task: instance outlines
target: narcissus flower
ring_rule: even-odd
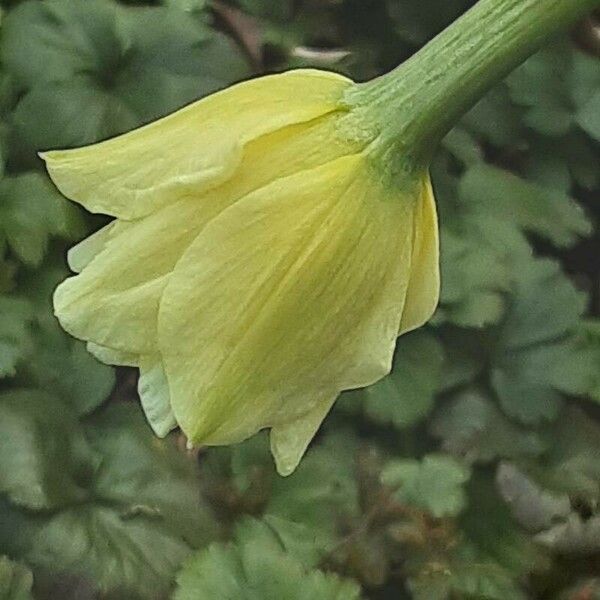
[[[90,210],[112,216],[115,220],[71,250],[68,261],[77,275],[63,282],[55,292],[55,312],[65,329],[88,343],[89,350],[103,362],[140,367],[139,393],[148,419],[159,436],[179,425],[193,444],[221,445],[241,441],[263,428],[270,428],[271,446],[280,474],[292,472],[340,391],[369,385],[389,373],[397,336],[423,324],[435,309],[439,290],[437,221],[427,167],[436,143],[469,106],[548,35],[592,6],[598,0],[484,0],[397,70],[364,85],[326,71],[301,70],[256,79],[229,88],[131,133],[85,148],[44,153],[49,173],[62,193]]]
[[[104,362],[137,366],[140,370],[139,394],[149,420],[160,436],[178,424],[193,444],[227,444],[241,441],[263,428],[271,427],[271,445],[280,473],[291,473],[340,391],[369,385],[389,373],[397,336],[426,322],[438,299],[438,240],[434,201],[426,172],[419,174],[412,194],[395,187],[383,177],[370,159],[370,145],[376,137],[356,128],[344,97],[352,82],[333,73],[299,70],[245,82],[198,102],[146,127],[91,147],[43,154],[52,178],[62,192],[91,211],[111,215],[116,219],[70,251],[69,264],[78,274],[58,286],[54,299],[56,313],[65,330],[88,342],[89,350]]]
[[[330,72],[300,70],[244,82],[200,101],[146,127],[88,148],[44,153],[49,173],[61,192],[90,210],[114,216],[114,221],[69,251],[69,265],[78,274],[59,285],[54,298],[56,315],[67,332],[88,342],[89,350],[104,362],[138,366],[141,402],[155,431],[162,436],[178,424],[193,444],[217,445],[239,442],[265,427],[271,428],[271,445],[280,473],[292,472],[340,391],[369,385],[389,373],[397,336],[426,322],[438,299],[438,239],[434,200],[425,170],[413,179],[411,187],[394,186],[374,164],[371,154],[378,133],[359,129],[344,98],[353,82]]]

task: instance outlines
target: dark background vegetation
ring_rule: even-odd
[[[359,80],[371,78],[405,59],[473,3],[467,0],[171,0],[151,3],[92,0],[4,0],[0,34],[0,553],[0,599],[133,599],[222,600],[483,599],[496,600],[541,599],[592,600],[600,597],[600,243],[599,231],[600,29],[592,17],[550,43],[496,87],[446,136],[432,170],[441,219],[443,289],[440,307],[430,325],[400,339],[393,374],[373,387],[342,396],[295,475],[284,480],[276,475],[262,434],[236,447],[187,452],[176,433],[166,440],[155,439],[141,414],[135,392],[135,372],[101,366],[61,330],[51,314],[50,291],[66,275],[65,248],[103,223],[60,198],[45,174],[35,151],[90,143],[137,126],[237,80],[265,72],[308,65],[341,71]]]

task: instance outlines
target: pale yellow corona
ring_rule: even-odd
[[[115,220],[71,250],[68,263],[77,274],[59,285],[54,298],[56,314],[66,331],[88,342],[88,349],[105,363],[140,367],[140,399],[150,422],[159,436],[178,425],[194,445],[221,445],[242,441],[261,429],[270,427],[271,447],[280,474],[292,473],[340,391],[369,385],[389,373],[397,335],[422,325],[435,309],[439,293],[438,238],[435,206],[426,169],[414,174],[411,185],[398,185],[376,165],[377,130],[361,126],[360,115],[345,101],[357,84],[334,73],[310,70],[299,70],[244,82],[206,98],[143,128],[87,148],[43,153],[49,173],[62,193],[91,211],[112,216]]]

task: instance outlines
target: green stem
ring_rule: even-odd
[[[566,27],[599,4],[600,0],[480,0],[476,5],[407,61],[391,72],[370,82],[359,85],[354,97],[347,99],[354,105],[361,104],[378,119],[383,146],[399,146],[411,155],[415,166],[428,164],[437,143],[457,121],[490,87],[503,78],[546,41],[549,36]]]

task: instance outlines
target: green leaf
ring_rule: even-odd
[[[0,379],[15,376],[18,363],[24,359],[29,353],[33,344],[31,336],[30,326],[34,318],[33,306],[24,298],[0,295]]]
[[[107,399],[115,383],[114,369],[98,362],[86,351],[83,343],[74,339],[64,332],[52,312],[52,295],[56,286],[67,274],[62,257],[60,266],[47,261],[43,268],[20,278],[20,290],[31,302],[30,315],[32,338],[28,347],[28,359],[19,371],[20,378],[27,383],[49,391],[71,406],[77,415],[89,414]]]
[[[399,502],[427,510],[433,517],[456,516],[465,508],[466,500],[463,486],[469,479],[469,470],[465,465],[446,455],[431,454],[424,457],[421,461],[409,459],[405,460],[391,460],[384,468],[381,475],[382,483],[395,489],[394,495]]]
[[[318,550],[328,549],[338,538],[341,530],[341,524],[358,513],[358,492],[355,474],[355,460],[357,452],[357,440],[351,432],[341,429],[328,435],[317,445],[309,451],[298,468],[292,476],[284,478],[278,477],[274,481],[271,496],[265,510],[265,514],[287,519],[305,525],[312,533],[314,544]]]
[[[562,405],[562,396],[552,385],[552,369],[560,358],[562,354],[560,346],[541,346],[510,353],[497,362],[498,366],[493,369],[491,376],[492,385],[500,400],[502,407],[507,414],[525,424],[537,424],[542,421],[555,419]]]
[[[24,369],[33,382],[41,388],[49,389],[71,405],[77,415],[89,414],[104,402],[108,397],[115,384],[114,369],[99,362],[87,352],[83,343],[73,339],[62,331],[53,315],[41,313],[37,315],[40,322],[36,337],[37,346],[33,354],[34,359]],[[48,318],[42,321],[43,316]]]
[[[597,114],[600,109],[600,66],[596,58],[578,51],[574,56],[572,75],[570,82],[574,101],[577,107],[575,118],[578,124],[585,132],[596,140],[600,140],[600,119]]]
[[[517,581],[515,581],[511,574],[493,561],[483,562],[478,561],[473,564],[470,560],[465,559],[461,567],[455,569],[452,585],[452,591],[459,597],[477,600],[526,600],[528,597]]]
[[[107,408],[86,421],[85,430],[89,452],[93,452],[93,467],[81,475],[82,496],[62,505],[52,512],[13,511],[9,521],[16,524],[17,537],[15,550],[44,581],[52,581],[59,577],[81,578],[102,596],[132,598],[161,597],[168,592],[175,572],[193,548],[203,547],[215,539],[218,527],[213,515],[200,497],[196,469],[192,459],[178,451],[169,439],[159,440],[151,433],[137,405],[121,404]],[[66,456],[59,456],[53,447],[67,444],[67,436],[82,435],[76,424],[68,423],[55,405],[47,405],[46,411],[65,426],[67,432],[46,427],[38,461],[48,461],[37,470],[66,496],[70,466],[77,454],[72,448]],[[15,465],[20,482],[27,478],[27,491],[31,497],[36,490],[27,466]],[[29,406],[23,393],[13,403],[19,406]],[[26,435],[25,423],[18,424],[19,436]],[[20,454],[13,449],[11,455],[15,461]],[[35,509],[42,503],[29,502]],[[40,414],[43,407],[36,404],[35,408]]]
[[[357,442],[351,432],[343,430],[327,435],[310,449],[292,476],[282,478],[276,474],[270,453],[266,435],[259,434],[243,443],[229,447],[211,448],[202,462],[202,481],[205,494],[225,519],[231,519],[241,514],[260,514],[285,540],[295,535],[295,545],[307,564],[313,564],[339,540],[342,523],[358,514],[358,493],[354,469]]]
[[[301,561],[303,565],[310,567],[317,566],[323,557],[331,547],[331,536],[311,526],[307,523],[302,523],[272,514],[266,513],[262,518],[263,522],[268,525],[277,536],[289,554],[295,558]]]
[[[595,400],[600,402],[600,360],[600,319],[592,319],[581,322],[575,337],[570,343],[569,351],[565,353],[565,360],[556,365],[554,376],[556,387],[567,393],[575,395],[587,395]]]
[[[511,416],[525,423],[533,424],[556,418],[562,402],[560,390],[569,388],[569,383],[581,379],[580,366],[577,362],[569,361],[573,337],[577,330],[579,319],[585,307],[586,300],[585,295],[579,292],[564,275],[556,263],[546,260],[523,261],[516,275],[515,294],[501,330],[491,377],[492,384],[501,402],[503,409]],[[571,363],[573,374],[567,372],[567,363]],[[561,372],[561,379],[556,377]]]
[[[102,459],[94,481],[94,495],[97,502],[118,505],[122,516],[126,519],[140,515],[154,519],[172,534],[186,540],[191,546],[201,546],[216,536],[218,529],[211,512],[198,496],[198,474],[193,459],[177,450],[169,440],[162,440],[153,436],[137,405],[129,404],[111,405],[92,419],[86,429],[91,446]]]
[[[243,493],[249,491],[255,481],[255,477],[261,478],[265,475],[270,478],[272,471],[272,463],[270,456],[268,435],[259,434],[240,444],[234,445],[228,450],[221,448],[212,449],[209,459],[223,460],[221,466],[231,478],[232,482],[239,491]]]
[[[516,103],[528,108],[524,118],[525,123],[542,134],[550,136],[557,136],[567,133],[573,122],[573,107],[568,85],[568,74],[572,65],[572,55],[562,42],[544,48],[531,57],[510,75],[507,80],[512,98]]]
[[[163,4],[168,7],[176,8],[188,12],[197,13],[201,13],[207,9],[208,0],[163,0]]]
[[[562,40],[546,47],[529,59],[509,76],[507,80],[512,98],[516,103],[527,107],[524,119],[525,123],[545,136],[559,136],[567,134],[576,123],[594,138],[599,134],[597,116],[594,112],[598,104],[598,92],[600,85],[600,65],[596,59],[573,48]]]
[[[600,89],[597,89],[593,95],[578,110],[575,117],[578,124],[583,130],[596,140],[600,140],[600,119],[599,115],[600,111]]]
[[[574,407],[569,407],[562,412],[559,419],[545,431],[548,446],[543,461],[533,472],[537,479],[543,483],[545,488],[556,493],[568,493],[571,497],[581,499],[595,507],[600,499],[600,463],[598,459],[597,450],[600,445],[600,425],[597,420],[591,418],[582,411]]]
[[[516,176],[504,170],[480,163],[468,169],[461,181],[459,193],[462,201],[472,204],[474,210],[478,210],[481,204],[486,214],[498,219],[509,221],[527,230],[538,234],[549,239],[559,246],[572,245],[579,237],[591,233],[591,224],[584,214],[580,206],[565,194],[544,187]]]
[[[0,294],[5,294],[15,289],[15,278],[18,269],[16,261],[12,258],[8,256],[6,241],[0,236]]]
[[[29,541],[30,547],[25,559],[45,578],[55,577],[60,573],[66,573],[87,579],[100,594],[120,598],[141,598],[160,597],[168,592],[174,573],[190,552],[189,546],[178,536],[173,534],[161,521],[160,516],[128,514],[100,505],[85,505],[55,514],[31,529]]]
[[[468,508],[460,517],[460,529],[468,543],[467,548],[470,554],[474,553],[485,561],[492,561],[510,575],[513,581],[518,581],[524,574],[541,569],[546,562],[543,554],[532,540],[515,521],[510,510],[499,494],[492,474],[487,471],[476,471],[471,479],[467,490],[469,499]]]
[[[455,221],[447,221],[441,232],[441,261],[442,283],[440,306],[434,318],[439,322],[448,322],[463,327],[475,327],[480,328],[500,321],[506,306],[506,292],[510,289],[513,270],[516,258],[530,253],[529,247],[524,237],[512,224],[481,215],[463,214]]]
[[[247,64],[233,45],[224,35],[210,30],[190,13],[175,8],[157,7],[122,7],[113,2],[101,0],[52,0],[45,2],[31,0],[11,11],[4,24],[2,51],[4,63],[26,90],[13,115],[13,151],[24,164],[35,164],[35,150],[86,144],[117,134],[170,112],[191,101],[248,75]]]
[[[523,261],[516,272],[516,287],[510,310],[503,325],[501,337],[504,348],[516,349],[559,338],[567,334],[575,329],[586,305],[586,297],[573,286],[555,262],[548,260]]]
[[[591,53],[580,51],[577,46],[571,46],[572,54],[572,63],[569,75],[569,85],[574,104],[579,107],[586,104],[597,92],[600,88],[600,64],[597,57]]]
[[[574,182],[570,166],[577,160],[575,151],[564,147],[571,145],[566,142],[575,136],[571,134],[562,138],[559,145],[555,139],[539,135],[529,137],[528,142],[528,152],[522,168],[522,175],[536,184],[538,188],[538,195],[541,190],[546,197],[543,203],[548,203],[548,190],[553,190],[552,196],[559,198],[562,194],[565,198],[571,190]],[[542,225],[547,227],[547,220],[541,212]],[[532,231],[536,231],[536,222],[531,225],[525,225]],[[548,237],[545,232],[541,230],[540,234]]]
[[[431,426],[432,433],[442,440],[442,447],[446,452],[463,457],[469,462],[489,462],[497,458],[526,458],[538,456],[545,448],[545,443],[539,434],[521,428],[511,423],[493,403],[482,394],[476,391],[467,391],[459,394],[437,412]]]
[[[141,120],[127,105],[99,86],[94,86],[84,79],[74,79],[65,81],[52,82],[42,87],[38,86],[31,89],[20,101],[13,114],[11,146],[11,151],[19,163],[31,168],[39,165],[36,152],[56,148],[86,145],[116,135],[140,125]]]
[[[416,577],[410,577],[409,584],[415,600],[449,600],[455,598],[459,598],[467,600],[526,600],[527,596],[513,579],[511,573],[493,561],[484,559],[471,549],[467,547],[461,549],[461,555],[456,557],[449,565],[436,569],[434,564],[430,569],[425,570]]]
[[[3,70],[0,73],[0,146],[2,149],[2,162],[4,162],[7,156],[7,150],[6,146],[7,138],[7,120],[10,112],[13,108],[18,96],[18,91],[15,85],[14,78]],[[0,172],[3,176],[4,163]]]
[[[265,524],[255,520],[245,519],[236,527],[235,544],[213,544],[209,548],[190,559],[177,578],[178,585],[174,596],[175,600],[229,600],[306,600],[314,598],[321,600],[358,600],[360,593],[358,586],[350,581],[341,579],[337,576],[306,568],[302,563],[287,552],[280,538]]]
[[[598,400],[600,353],[600,338],[597,323],[591,322],[576,329],[572,335],[560,341],[538,344],[515,351],[509,350],[505,356],[498,360],[497,366],[492,372],[492,382],[506,409],[510,414],[525,422],[535,423],[541,418],[553,418],[561,403],[561,396],[560,392],[573,395],[588,396]]]
[[[483,160],[483,153],[481,148],[473,136],[465,129],[460,126],[456,126],[446,135],[442,141],[442,145],[454,156],[466,166],[476,164]]]
[[[497,85],[491,90],[463,117],[462,122],[469,131],[496,146],[511,147],[519,145],[523,134],[523,127],[520,117],[520,112],[511,101],[506,84],[504,82]]]
[[[18,563],[13,562],[3,555],[0,559],[0,600],[33,600],[32,590],[33,578],[31,573],[28,568]]]
[[[559,143],[555,139],[539,135],[530,135],[527,140],[527,152],[524,158],[522,169],[523,175],[543,186],[546,190],[551,189],[567,195],[577,186],[590,190],[595,188],[598,184],[599,176],[597,165],[598,158],[594,143],[586,134],[579,130],[574,130],[561,137]]]
[[[248,64],[235,45],[226,36],[208,28],[199,20],[181,11],[158,7],[150,9],[131,9],[120,12],[122,30],[128,43],[127,62],[123,67],[120,83],[115,94],[124,100],[128,106],[133,106],[144,121],[154,119],[181,106],[249,76]]]
[[[443,354],[442,346],[434,336],[424,330],[420,330],[402,337],[398,340],[392,372],[387,377],[373,385],[345,397],[342,402],[358,402],[369,419],[380,424],[391,424],[398,428],[410,427],[423,420],[433,408],[435,394],[441,385]]]
[[[17,390],[0,393],[0,491],[7,494],[13,502],[31,509],[56,509],[70,504],[84,501],[89,495],[84,485],[94,465],[93,456],[71,412],[57,399],[41,391],[25,390]]]
[[[68,239],[73,239],[83,234],[82,224],[76,207],[64,199],[56,190],[47,177],[37,173],[27,173],[27,174],[4,178],[0,183],[0,237],[5,237],[10,248],[19,259],[28,266],[39,266],[45,255],[50,238],[56,236]]]
[[[67,80],[77,73],[86,74],[96,72],[105,64],[116,61],[122,48],[115,31],[116,12],[112,3],[95,0],[84,2],[75,1],[70,3],[57,1],[41,2],[31,0],[10,11],[3,21],[3,36],[1,48],[6,69],[13,73],[23,87],[30,88],[41,82],[47,83]]]

